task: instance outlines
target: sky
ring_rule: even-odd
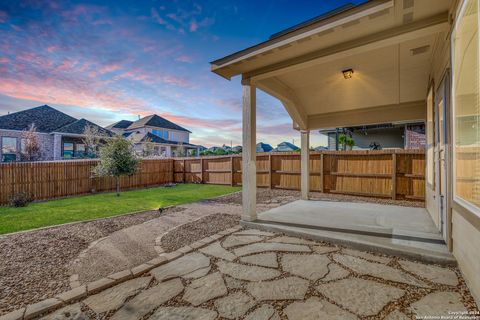
[[[211,72],[209,62],[266,40],[272,34],[350,2],[357,3],[362,1],[323,0],[313,1],[259,0],[239,1],[217,0],[194,1],[126,0],[100,1],[0,0],[0,115],[46,104],[78,118],[84,118],[104,126],[123,119],[132,120],[156,113],[192,131],[190,142],[207,146],[241,144],[241,86],[238,77],[228,81]],[[283,140],[300,144],[300,134],[292,128],[292,121],[279,101],[260,91],[257,94],[257,142],[265,142],[275,146]],[[327,138],[315,132],[311,135],[311,145],[327,145]]]

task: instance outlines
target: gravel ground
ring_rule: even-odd
[[[167,252],[174,251],[186,245],[224,230],[230,228],[239,224],[240,218],[241,217],[228,214],[214,214],[186,224],[174,229],[163,236],[161,242],[162,248]]]
[[[188,210],[177,208],[166,209],[161,215],[158,211],[152,211],[110,218],[89,222],[78,223],[10,235],[0,236],[0,305],[0,315],[46,298],[70,289],[69,278],[72,273],[72,264],[89,246],[93,242],[122,230],[165,215],[172,216],[188,214]],[[206,205],[212,205],[209,214],[217,214],[219,218],[212,220],[205,218],[178,228],[166,237],[164,249],[173,250],[195,240],[215,233],[238,223],[241,207],[241,192],[222,197],[190,205],[190,211],[195,211]],[[259,212],[299,199],[300,193],[296,191],[280,190],[258,189],[257,200]],[[412,206],[423,206],[424,202],[398,201],[316,193],[312,193],[311,198],[320,200],[366,202]],[[101,276],[109,270],[102,270],[97,276]]]
[[[68,268],[65,263],[73,259],[92,242],[115,231],[150,220],[159,216],[159,211],[151,211],[130,215],[111,218],[89,222],[72,224],[10,235],[0,237],[0,292],[0,315],[31,303],[44,299],[53,295],[70,289]]]

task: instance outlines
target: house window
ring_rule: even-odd
[[[16,161],[17,157],[17,151],[18,153],[17,146],[17,138],[11,137],[2,137],[2,162],[9,162]]]
[[[74,154],[74,144],[70,142],[64,142],[63,145],[63,158],[64,158],[68,159],[73,158]]]
[[[154,129],[153,128],[152,133],[160,137],[161,138],[168,140],[169,139],[169,135],[167,130],[160,129],[156,130],[158,129]]]
[[[480,215],[480,133],[479,68],[479,45],[478,22],[478,0],[465,0],[462,6],[454,30],[452,40],[453,94],[454,124],[453,129],[454,145],[453,155],[454,165],[454,196],[455,200],[470,210]]]
[[[79,143],[75,145],[75,150],[74,154],[76,158],[81,158],[85,157],[85,151],[86,149],[85,144]]]

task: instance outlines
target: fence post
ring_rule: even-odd
[[[324,156],[323,151],[320,156],[320,192],[323,193],[324,193]]]
[[[231,180],[230,182],[231,186],[234,186],[234,159],[232,154],[230,157],[231,174],[230,175]]]
[[[269,188],[272,189],[273,189],[272,172],[273,171],[272,168],[272,163],[273,163],[272,159],[272,155],[270,152],[269,157]]]
[[[200,160],[200,166],[201,184],[205,183],[204,182],[204,160],[202,157]]]
[[[186,182],[186,161],[187,160],[183,159],[183,167],[182,169],[183,181],[184,185]]]
[[[396,200],[396,175],[397,159],[395,151],[393,151],[392,156],[392,179],[391,177],[392,183],[391,181],[392,189],[392,199],[395,200]]]

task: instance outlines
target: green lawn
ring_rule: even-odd
[[[133,212],[155,209],[166,206],[184,204],[228,194],[241,189],[236,187],[214,185],[183,184],[167,188],[162,187],[122,192],[119,198],[115,193],[106,193],[33,203],[24,208],[0,207],[0,234],[4,234],[14,232],[78,221],[115,216]]]

